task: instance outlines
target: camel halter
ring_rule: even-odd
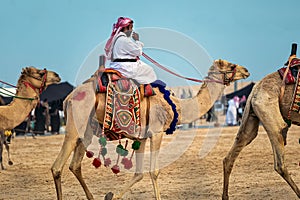
[[[174,72],[163,66],[154,60],[143,52],[142,55],[144,57],[155,65],[161,69],[178,77],[188,80],[196,82],[213,82],[223,84],[228,86],[233,80],[236,73],[236,65],[234,65],[234,69],[232,71],[224,72],[210,72],[212,73],[219,74],[223,74],[223,79],[222,81],[214,79],[199,80],[200,79],[191,78],[183,76]],[[226,75],[228,74],[231,74],[231,76]]]
[[[37,88],[27,81],[24,81],[23,83],[26,87],[30,87],[31,88],[35,91],[38,89],[39,89],[39,95],[45,89],[46,85],[47,76],[47,72],[46,68],[42,71],[44,71],[44,75],[41,77],[37,77],[27,74],[25,74],[32,78],[33,78],[42,82],[41,85],[41,87],[39,88]],[[32,98],[28,97],[24,97],[15,95],[14,93],[2,87],[0,87],[3,90],[8,93],[1,92],[0,90],[0,93],[11,97],[26,100],[35,100],[38,98],[36,97]],[[0,80],[0,82],[4,84],[12,87],[17,88],[17,87],[13,85],[6,82]]]
[[[34,90],[39,89],[39,93],[40,95],[45,88],[46,86],[47,75],[47,71],[45,67],[44,70],[41,71],[44,72],[43,76],[41,77],[36,77],[28,74],[26,74],[30,77],[35,79],[39,81],[41,81],[41,85],[40,88],[37,88],[30,83],[26,81],[27,82],[24,82],[25,85],[30,87]]]

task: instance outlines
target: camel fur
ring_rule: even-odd
[[[53,176],[57,194],[57,199],[62,200],[62,189],[61,180],[63,168],[72,152],[73,156],[69,168],[79,181],[85,192],[87,199],[94,199],[92,194],[89,190],[82,176],[81,169],[81,163],[87,147],[92,143],[93,131],[89,122],[90,113],[96,113],[92,118],[96,119],[99,123],[103,122],[104,116],[105,94],[101,93],[95,94],[93,77],[78,87],[64,100],[64,111],[67,119],[66,126],[66,133],[63,144],[57,158],[53,164],[51,169]],[[141,119],[143,138],[134,138],[141,142],[141,146],[136,152],[136,166],[135,173],[131,181],[124,186],[119,193],[108,193],[104,199],[120,199],[132,186],[143,178],[143,158],[146,140],[150,138],[150,174],[156,199],[161,199],[159,189],[157,182],[159,172],[157,159],[164,132],[169,127],[174,114],[171,108],[157,88],[155,88],[156,96],[144,97],[141,103]],[[210,68],[205,82],[196,96],[189,99],[179,99],[171,95],[171,99],[176,106],[178,114],[178,124],[193,122],[198,119],[203,115],[212,107],[214,102],[220,97],[225,87],[223,83],[224,78],[230,82],[249,77],[247,69],[239,65],[233,64],[224,60],[216,60]],[[150,123],[146,126],[147,117]],[[150,105],[148,112],[147,105]]]
[[[0,128],[1,140],[5,139],[5,136],[2,135],[5,130],[12,130],[17,126],[24,121],[29,114],[36,106],[39,101],[39,95],[41,89],[45,89],[48,85],[59,82],[60,78],[57,73],[43,69],[44,70],[37,69],[33,67],[27,67],[22,70],[21,75],[18,81],[17,86],[16,96],[10,104],[2,106],[0,106]],[[0,155],[1,168],[4,169],[2,162],[2,154],[3,146],[4,142],[1,142]],[[13,163],[12,162],[9,157],[9,163]]]
[[[289,111],[292,101],[293,101],[294,85],[286,85],[285,87],[284,96],[280,102],[280,98],[282,81],[280,77],[279,73],[275,72],[266,76],[254,86],[251,93],[248,98],[240,126],[234,143],[227,155],[223,161],[223,173],[224,177],[223,184],[223,200],[229,200],[228,192],[229,184],[229,179],[234,163],[242,149],[252,142],[257,137],[259,125],[261,123],[266,131],[273,149],[274,163],[274,169],[290,186],[300,199],[300,190],[294,182],[289,173],[285,165],[284,158],[284,148],[286,141],[286,137],[289,127],[285,120],[288,119]],[[299,124],[300,118],[298,113],[291,111],[290,114],[290,119],[294,124]]]

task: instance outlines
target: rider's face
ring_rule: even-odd
[[[133,28],[133,24],[130,24],[129,26],[125,28],[124,32],[128,38],[129,36],[130,38]]]

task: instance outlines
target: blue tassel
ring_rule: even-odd
[[[159,80],[154,81],[156,82],[151,83],[151,86],[154,87],[158,87],[159,91],[164,94],[164,99],[171,105],[174,116],[169,128],[166,130],[166,134],[173,134],[173,133],[176,129],[176,125],[178,121],[178,113],[176,109],[176,105],[174,104],[170,98],[171,92],[165,89],[166,85],[163,81]]]

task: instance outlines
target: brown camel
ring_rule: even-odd
[[[276,72],[268,75],[256,84],[248,98],[241,123],[234,143],[229,152],[223,161],[224,178],[223,187],[223,200],[227,200],[229,198],[228,193],[229,178],[235,161],[242,149],[252,142],[257,137],[259,125],[261,123],[266,131],[272,146],[274,161],[274,168],[291,187],[300,199],[300,191],[299,189],[292,179],[284,163],[284,148],[286,141],[286,135],[289,128],[286,121],[290,112],[290,118],[292,122],[299,125],[300,121],[299,113],[289,111],[293,98],[293,94],[295,85],[286,85],[283,98],[280,101],[282,80],[278,72]]]
[[[90,114],[95,108],[96,117],[99,123],[103,123],[104,116],[105,94],[95,94],[93,78],[76,88],[64,101],[64,106],[65,116],[67,116],[66,133],[62,148],[51,168],[55,184],[58,199],[62,199],[61,177],[63,168],[71,153],[74,152],[69,168],[77,178],[83,188],[88,199],[94,199],[92,194],[89,190],[82,176],[81,169],[81,163],[87,147],[91,142],[93,135],[93,131],[88,122]],[[146,97],[141,101],[141,117],[143,138],[128,138],[138,140],[142,143],[136,154],[136,166],[135,173],[132,179],[118,194],[108,193],[104,199],[116,199],[121,198],[126,191],[143,178],[143,154],[145,150],[146,139],[150,137],[150,174],[152,181],[156,199],[161,199],[157,182],[159,171],[157,164],[157,159],[164,131],[168,128],[174,115],[170,106],[164,98],[157,88],[155,90],[156,96]],[[225,87],[224,80],[226,84],[249,76],[248,70],[241,66],[222,60],[216,60],[210,68],[208,73],[207,82],[203,83],[201,89],[195,97],[188,99],[181,100],[173,96],[171,98],[176,107],[178,114],[178,124],[189,123],[198,119],[210,109],[215,101],[219,98]],[[146,119],[150,120],[146,128]],[[150,103],[150,108],[147,113],[147,107]]]
[[[3,133],[6,130],[11,130],[17,126],[26,119],[29,114],[35,107],[39,101],[39,95],[41,91],[45,89],[48,85],[60,82],[60,77],[55,72],[49,71],[45,69],[41,70],[33,67],[27,67],[23,69],[20,77],[17,84],[17,89],[15,97],[11,103],[7,105],[0,106],[0,130],[1,138],[5,139],[4,138]],[[1,168],[4,169],[2,162],[2,154],[3,146],[1,146],[0,150],[0,160]],[[13,164],[12,163],[9,157],[9,164]]]

